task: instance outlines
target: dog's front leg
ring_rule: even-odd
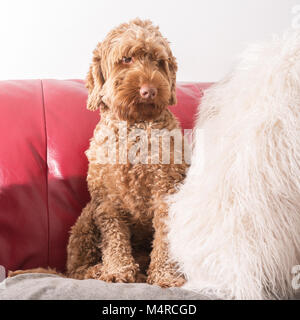
[[[169,254],[167,238],[167,232],[166,227],[165,220],[168,214],[168,207],[166,203],[162,200],[158,200],[158,205],[155,206],[154,212],[153,225],[155,230],[153,244],[153,249],[151,253],[151,260],[150,265],[148,271],[148,275],[147,282],[150,284],[154,284],[158,285],[162,287],[173,287],[182,286],[185,282],[184,277],[177,272],[174,263],[170,262],[169,258]]]
[[[107,204],[103,203],[98,208],[95,213],[94,220],[95,218],[95,223],[100,230],[101,236],[101,243],[100,247],[102,255],[102,263],[89,268],[86,278],[92,278],[102,280],[108,282],[135,282],[139,268],[138,264],[136,264],[132,255],[132,250],[130,240],[130,231],[128,226],[124,220],[120,216],[118,211],[114,209],[111,203]]]

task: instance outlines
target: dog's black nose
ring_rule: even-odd
[[[143,99],[149,99],[153,100],[156,97],[157,93],[157,89],[155,87],[148,85],[143,85],[140,89],[140,94]]]

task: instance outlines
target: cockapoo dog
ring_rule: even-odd
[[[147,282],[163,287],[180,286],[185,282],[184,278],[177,273],[174,264],[169,259],[165,220],[168,214],[168,207],[165,201],[166,195],[174,193],[178,184],[184,179],[187,165],[183,160],[180,164],[175,163],[175,155],[182,152],[182,146],[176,148],[175,143],[169,149],[170,164],[163,163],[161,153],[164,145],[160,140],[158,153],[150,152],[153,139],[153,132],[164,129],[162,137],[174,129],[179,129],[179,124],[167,107],[176,104],[176,78],[177,64],[167,41],[150,21],[136,20],[123,24],[111,31],[103,41],[99,43],[93,53],[93,60],[87,78],[86,84],[89,91],[87,106],[89,110],[101,109],[101,119],[94,132],[87,155],[89,162],[87,181],[91,199],[72,228],[68,246],[67,276],[78,279],[92,278],[112,282],[135,282],[144,281],[147,273]],[[139,140],[146,141],[149,151],[144,152],[140,149],[137,153],[143,161],[136,163],[129,162],[130,150]],[[138,130],[146,131],[146,137],[132,139]]]
[[[170,245],[171,256],[176,260],[187,278],[186,288],[228,299],[268,299],[292,297],[299,286],[299,278],[296,274],[300,263],[300,76],[300,33],[292,32],[266,43],[252,46],[243,54],[241,61],[233,72],[206,92],[199,111],[199,117],[196,126],[198,132],[190,168],[185,181],[178,193],[170,196],[171,207],[169,211]]]
[[[177,121],[166,106],[176,104],[176,74],[177,66],[167,41],[150,21],[135,20],[127,24],[123,24],[109,33],[104,41],[97,45],[87,79],[89,94],[87,107],[91,110],[101,109],[101,121],[97,126],[87,154],[89,161],[89,167],[87,179],[91,200],[84,210],[73,228],[69,242],[67,268],[69,276],[76,278],[92,278],[112,282],[136,282],[138,274],[146,271],[152,238],[154,236],[147,282],[165,287],[182,285],[183,281],[177,274],[169,258],[165,224],[168,208],[164,199],[166,195],[175,192],[175,186],[184,179],[186,168],[186,164],[151,164],[149,156],[144,163],[133,164],[128,161],[120,165],[120,154],[116,159],[117,164],[101,164],[100,154],[106,142],[106,136],[110,129],[116,133],[116,143],[118,152],[124,141],[120,140],[120,121],[126,121],[128,125],[126,134],[128,138],[136,129],[142,129],[149,133],[156,129],[172,130],[180,127]],[[128,142],[127,152],[135,141]],[[108,149],[116,147],[109,144]],[[172,154],[177,150],[171,150]]]

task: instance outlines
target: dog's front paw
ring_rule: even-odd
[[[147,282],[148,284],[157,285],[163,288],[176,287],[180,287],[186,282],[185,278],[181,275],[175,272],[167,270],[165,271],[161,270],[157,271],[153,270],[148,276],[147,278]]]
[[[94,266],[89,268],[85,276],[85,279],[94,279],[101,280],[106,282],[115,283],[132,283],[136,282],[137,272],[138,274],[139,269],[137,264],[135,264],[127,266],[123,266],[116,268],[109,268],[109,266],[104,266],[100,264]]]

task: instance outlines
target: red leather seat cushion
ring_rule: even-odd
[[[89,199],[86,182],[86,176],[88,163],[84,152],[87,148],[95,126],[99,120],[99,112],[89,112],[85,107],[87,96],[87,92],[82,80],[22,80],[18,81],[0,81],[0,135],[1,139],[0,148],[0,264],[8,270],[25,269],[37,267],[54,267],[61,271],[65,270],[66,246],[70,228]],[[180,121],[184,129],[193,128],[196,110],[203,92],[210,85],[203,83],[178,83],[177,92],[178,104],[170,108]]]

